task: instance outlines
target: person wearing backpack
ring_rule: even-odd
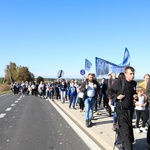
[[[132,121],[134,110],[134,99],[136,99],[137,98],[136,89],[137,82],[133,80],[134,78],[135,70],[133,67],[130,66],[126,67],[124,72],[125,78],[126,79],[118,80],[110,87],[109,92],[112,96],[113,99],[116,100],[116,109],[118,125],[118,139],[120,143],[121,143],[123,148],[121,149],[133,150],[134,136],[133,132]],[[124,87],[124,89],[122,89],[122,85]],[[125,84],[123,85],[121,84]]]

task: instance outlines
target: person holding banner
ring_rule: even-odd
[[[97,82],[95,78],[95,74],[93,73],[89,73],[87,79],[83,82],[81,86],[80,91],[84,93],[84,101],[85,111],[85,115],[84,113],[85,117],[86,127],[91,127],[92,125],[92,120],[91,122],[93,115],[93,108],[95,103],[97,99],[98,94],[100,89],[99,83]]]

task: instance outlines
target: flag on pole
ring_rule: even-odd
[[[121,66],[130,66],[130,59],[131,61],[130,56],[128,49],[126,47],[125,49],[123,58],[123,62],[120,64],[118,65]]]
[[[85,69],[86,71],[90,71],[92,64],[88,59],[85,59]]]

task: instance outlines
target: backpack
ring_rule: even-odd
[[[123,94],[125,87],[125,81],[126,80],[122,79],[122,86],[121,84],[122,88],[122,94]]]
[[[119,134],[119,127],[117,122],[116,128],[115,132],[116,130],[116,134],[114,146],[113,150],[115,149],[115,145],[118,149],[119,150],[120,149],[121,150],[122,149],[123,150],[124,148],[122,144],[120,142],[118,138]],[[123,78],[121,81],[121,88],[122,94],[123,94],[125,87],[125,81]],[[120,101],[121,109],[122,107],[121,103]]]

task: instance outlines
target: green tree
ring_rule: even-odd
[[[23,66],[21,66],[17,68],[17,72],[16,81],[20,82],[24,80],[25,81],[34,81],[34,74],[30,72],[28,68]]]
[[[9,83],[14,82],[21,82],[22,80],[27,81],[34,81],[34,74],[30,72],[28,68],[23,66],[19,66],[19,68],[15,63],[11,62],[10,63],[10,64],[6,66],[5,73],[5,82]]]
[[[40,83],[42,80],[44,83],[44,78],[40,76],[39,75],[36,79],[37,83]]]

